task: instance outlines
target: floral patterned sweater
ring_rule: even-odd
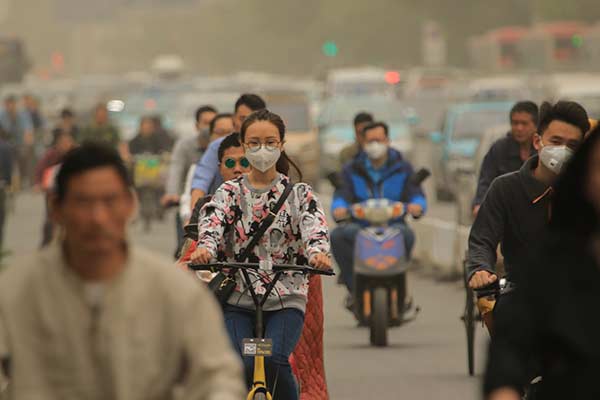
[[[246,175],[234,180],[226,182],[217,190],[210,202],[204,205],[200,216],[198,246],[207,248],[218,261],[235,261],[269,212],[270,208],[276,204],[289,181],[288,177],[280,174],[267,189],[260,190],[252,187]],[[278,213],[277,217],[254,249],[247,262],[258,262],[271,257],[274,263],[305,265],[317,253],[330,253],[329,234],[326,219],[320,203],[310,186],[303,183],[297,183]],[[264,306],[265,311],[274,311],[283,308],[295,308],[305,312],[308,289],[308,280],[302,273],[288,272],[282,275]],[[227,303],[232,305],[250,309],[254,308],[252,299],[239,271],[236,277],[238,287]],[[256,294],[264,294],[273,272],[258,271],[250,274]]]

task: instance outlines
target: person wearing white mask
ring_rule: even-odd
[[[343,220],[350,217],[349,210],[352,205],[373,198],[383,198],[406,204],[406,208],[396,210],[397,214],[393,224],[403,231],[407,252],[409,258],[415,241],[414,231],[405,223],[406,214],[417,218],[423,215],[427,206],[426,198],[420,186],[415,184],[409,179],[413,173],[413,168],[410,163],[403,158],[400,152],[390,147],[389,130],[387,124],[380,122],[375,122],[368,125],[362,130],[363,150],[352,162],[346,165],[342,173],[343,186],[336,191],[332,204],[333,215],[336,220]],[[354,247],[357,234],[366,223],[362,221],[354,220],[349,223],[339,225],[332,233],[331,237],[333,254],[341,271],[342,279],[351,294],[353,290],[353,283]],[[352,309],[352,295],[346,298],[346,307]]]
[[[270,259],[277,264],[309,264],[316,268],[327,270],[331,268],[329,236],[326,216],[316,195],[310,186],[301,182],[295,183],[287,176],[292,165],[301,181],[303,175],[284,151],[286,127],[281,117],[264,109],[250,114],[242,124],[240,135],[246,158],[252,167],[248,173],[222,184],[200,211],[198,230],[198,248],[190,257],[191,262],[206,264],[213,260],[229,262],[257,262]],[[264,303],[265,317],[265,337],[273,340],[273,355],[265,359],[267,383],[271,392],[277,392],[275,399],[298,400],[298,388],[289,363],[289,357],[301,337],[308,296],[309,279],[290,272],[285,272],[273,288],[278,295],[269,296]],[[237,286],[224,306],[225,324],[234,348],[242,355],[243,340],[253,336],[254,303],[239,273],[235,277]],[[256,293],[263,293],[270,279],[267,271],[248,271]],[[252,248],[251,242],[254,235],[260,235],[260,226],[271,212],[277,215],[258,240],[257,245]],[[248,387],[252,385],[254,360],[250,357],[244,357]],[[278,202],[282,207],[273,211]]]
[[[504,175],[495,179],[486,195],[470,232],[467,260],[467,279],[472,290],[489,287],[499,279],[496,270],[497,247],[500,243],[504,260],[507,282],[518,290],[520,277],[523,272],[514,267],[522,264],[547,231],[552,214],[550,205],[554,184],[565,165],[584,139],[584,135],[590,128],[588,116],[584,108],[576,102],[560,101],[555,104],[544,103],[540,110],[540,120],[537,133],[534,137],[534,146],[538,153],[527,161],[519,171]],[[510,306],[511,294],[498,297],[493,313],[494,317]]]

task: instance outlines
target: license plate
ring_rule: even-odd
[[[245,356],[258,357],[256,356],[268,357],[272,355],[272,351],[273,345],[272,339],[243,339],[243,355]]]

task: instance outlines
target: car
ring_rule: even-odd
[[[305,93],[292,91],[275,91],[262,93],[268,105],[269,110],[281,116],[285,123],[286,127],[285,148],[286,152],[294,162],[298,165],[302,172],[305,181],[315,187],[318,186],[320,176],[319,175],[320,146],[316,127],[311,116],[311,109],[310,102]]]
[[[353,124],[354,116],[359,112],[365,111],[373,114],[375,120],[386,122],[390,129],[390,137],[393,147],[402,152],[406,158],[410,160],[413,149],[413,142],[412,131],[407,108],[399,101],[394,98],[385,96],[354,96],[350,97],[339,97],[329,98],[324,104],[318,120],[319,128],[319,140],[321,148],[321,175],[325,176],[332,172],[339,171],[342,167],[339,163],[339,155],[343,148],[355,141],[355,134]]]
[[[454,175],[457,171],[472,167],[480,141],[487,129],[498,126],[504,126],[507,132],[510,128],[509,123],[509,115],[514,103],[510,102],[486,102],[482,103],[464,103],[451,106],[446,111],[440,131],[432,132],[430,136],[433,148],[431,165],[433,170],[433,176],[438,200],[450,200],[454,198]]]

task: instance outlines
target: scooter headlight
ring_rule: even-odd
[[[387,222],[393,218],[393,207],[368,207],[364,208],[365,220],[373,224],[383,224]]]

